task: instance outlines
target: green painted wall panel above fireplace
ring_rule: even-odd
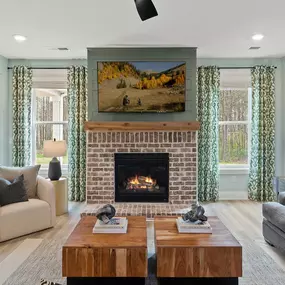
[[[196,48],[180,48],[176,47],[170,48],[117,48],[88,48],[88,120],[92,121],[196,121],[196,64]],[[98,95],[97,72],[97,61],[186,61],[186,93],[185,112],[177,113],[98,113]]]

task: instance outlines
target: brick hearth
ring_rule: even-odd
[[[116,131],[87,131],[87,187],[86,185],[87,202],[101,204],[110,203],[114,203],[114,153],[119,152],[164,152],[169,153],[169,204],[165,204],[166,212],[174,212],[175,208],[183,209],[194,201],[196,201],[196,155],[197,157],[196,131],[143,131],[139,132],[133,131],[128,132]],[[141,214],[145,208],[146,213],[163,213],[165,209],[159,208],[159,205],[144,204],[140,204],[136,207]],[[117,204],[116,209],[122,209],[122,215],[126,212],[134,212],[138,211],[121,205]],[[180,205],[180,207],[173,207],[170,205]],[[93,213],[97,207],[93,206]],[[156,205],[160,210],[155,210]]]
[[[114,205],[116,209],[116,216],[140,216],[142,215],[148,218],[152,218],[155,216],[174,216],[181,215],[189,211],[190,209],[189,205],[181,205],[159,204],[137,203],[116,203]],[[95,204],[97,205],[91,204],[93,205],[87,205],[83,212],[82,211],[81,216],[91,215],[94,216],[99,208],[103,206],[103,204]]]

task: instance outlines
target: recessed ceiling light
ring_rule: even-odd
[[[262,40],[264,37],[264,35],[262,34],[256,34],[252,36],[252,39],[258,41]]]
[[[14,39],[18,42],[23,42],[27,40],[28,39],[24,36],[20,35],[14,35]]]

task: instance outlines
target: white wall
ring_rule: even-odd
[[[7,68],[8,64],[8,59],[4,58],[5,57],[0,56],[0,164],[6,165],[8,162],[8,155],[9,155],[8,151],[10,151],[9,146],[8,124],[8,121],[10,118],[8,110],[8,72]]]
[[[271,58],[267,59],[198,59],[197,64],[199,65],[215,65],[219,67],[250,67],[256,65],[273,65],[277,67],[276,72],[276,144],[276,175],[284,175],[285,165],[285,153],[284,149],[285,135],[285,125],[284,127],[285,114],[284,110],[285,104],[284,93],[285,95],[285,83],[283,83],[285,76],[285,59],[278,59]],[[247,199],[248,170],[221,170],[220,175],[220,199],[228,200],[231,199]]]

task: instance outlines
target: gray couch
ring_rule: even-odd
[[[266,241],[270,244],[277,248],[285,250],[285,192],[280,193],[278,198],[278,202],[268,202],[263,204],[262,209],[264,219],[263,220],[263,235]]]

